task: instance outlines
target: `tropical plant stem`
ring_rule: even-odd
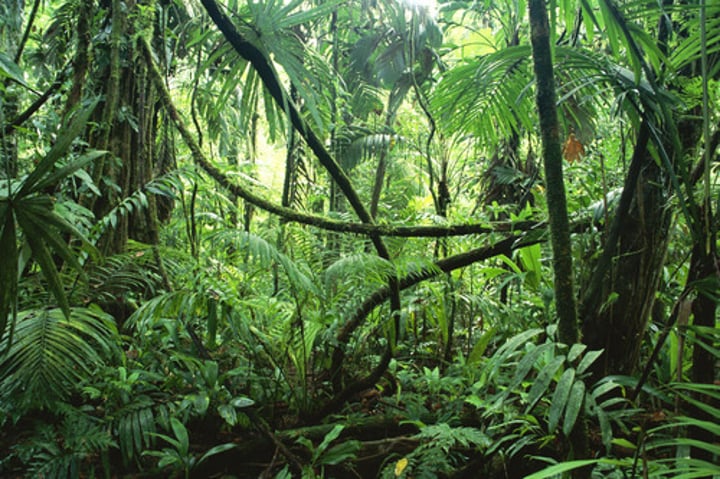
[[[546,192],[553,259],[555,300],[558,319],[558,340],[566,344],[575,344],[579,339],[572,264],[572,249],[563,176],[562,155],[556,106],[556,97],[550,40],[549,23],[544,0],[529,0],[529,11],[533,62],[536,82],[536,99],[539,116],[543,150],[543,159],[546,184]],[[581,413],[568,437],[574,460],[588,457],[587,427]],[[589,478],[591,472],[586,467],[573,471],[573,477],[577,479]]]
[[[579,338],[573,281],[571,241],[563,175],[561,146],[556,106],[556,98],[552,60],[552,52],[549,40],[549,24],[544,0],[530,0],[529,5],[532,50],[537,91],[536,98],[539,115],[542,140],[546,191],[553,258],[555,298],[558,317],[558,339],[565,344],[575,344]]]

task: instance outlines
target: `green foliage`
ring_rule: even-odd
[[[302,477],[309,479],[320,477],[324,477],[324,467],[329,466],[339,465],[350,461],[355,458],[357,453],[361,446],[360,441],[354,440],[347,440],[331,446],[331,444],[337,440],[345,427],[341,425],[336,425],[326,434],[321,442],[316,447],[309,439],[302,437],[298,438],[297,442],[307,448],[311,454],[310,464],[303,470]],[[316,468],[321,472],[319,476],[314,472]]]
[[[559,478],[562,473],[586,466],[594,466],[593,477],[633,477],[639,473],[648,478],[656,479],[714,477],[720,474],[720,468],[717,464],[693,458],[688,454],[691,447],[704,449],[717,457],[720,451],[716,444],[692,439],[679,435],[676,431],[686,431],[690,428],[700,428],[717,435],[720,430],[716,423],[680,416],[667,423],[647,430],[639,444],[634,444],[626,441],[622,442],[623,446],[631,448],[634,452],[634,457],[620,457],[604,456],[597,459],[566,461],[554,464],[528,476],[529,479]],[[668,435],[668,430],[674,430]]]
[[[106,453],[117,446],[103,420],[94,417],[86,411],[66,404],[58,403],[59,421],[57,425],[45,422],[37,421],[29,436],[22,442],[14,446],[10,455],[27,465],[25,477],[49,477],[61,479],[76,479],[86,474],[101,473],[94,462],[98,454],[104,456],[102,471],[108,475],[110,471]]]
[[[592,386],[585,383],[589,377],[588,369],[600,357],[601,351],[586,351],[586,345],[576,344],[569,348],[565,345],[549,341],[540,344],[528,343],[527,340],[538,335],[542,331],[534,329],[511,338],[490,357],[484,361],[484,374],[471,388],[472,393],[464,401],[475,406],[485,419],[495,424],[489,428],[502,435],[494,447],[506,443],[511,456],[532,443],[546,444],[557,438],[568,438],[581,414],[596,421],[600,428],[602,443],[608,451],[614,438],[611,425],[613,421],[620,423],[632,413],[618,408],[625,400],[615,394],[622,390],[619,384],[611,380],[602,380]],[[499,390],[493,394],[488,394],[488,390]]]
[[[490,444],[491,439],[478,429],[470,427],[452,427],[446,423],[422,426],[420,432],[412,437],[421,443],[410,453],[399,460],[388,465],[384,468],[380,477],[386,478],[399,477],[405,478],[414,477],[426,479],[434,479],[452,473],[464,458],[463,453],[474,452],[485,450]],[[398,464],[401,460],[405,465],[398,474]]]
[[[171,446],[167,447],[159,451],[155,450],[143,451],[144,455],[159,457],[158,467],[162,469],[167,468],[183,474],[186,479],[190,478],[190,471],[197,466],[212,456],[236,447],[233,443],[220,444],[209,449],[197,459],[190,450],[189,434],[184,424],[176,418],[172,417],[169,422],[174,436],[156,433],[149,433],[152,435],[161,439]]]
[[[382,237],[391,253],[387,260],[370,253],[370,235],[344,235],[272,217],[237,198],[195,171],[163,112],[140,125],[140,113],[121,103],[116,120],[143,136],[144,149],[116,138],[107,149],[130,149],[137,158],[93,164],[105,153],[86,149],[106,126],[93,123],[103,116],[93,100],[68,117],[79,97],[109,97],[97,74],[109,67],[110,35],[147,38],[181,114],[192,118],[201,148],[229,183],[240,181],[279,203],[281,181],[287,179],[290,207],[350,223],[358,221],[301,140],[291,133],[285,105],[276,105],[253,68],[234,51],[195,2],[112,3],[127,8],[128,31],[118,32],[104,8],[88,14],[80,1],[43,2],[20,61],[12,60],[27,11],[0,18],[0,41],[11,45],[0,57],[0,162],[7,165],[17,156],[18,176],[0,180],[0,422],[11,434],[0,441],[11,453],[0,464],[0,474],[74,478],[139,472],[157,459],[151,474],[187,476],[199,464],[234,445],[195,444],[193,422],[252,442],[251,426],[265,423],[282,439],[285,429],[302,422],[375,368],[395,322],[377,302],[391,278],[427,279],[401,293],[400,329],[387,372],[367,389],[344,396],[333,420],[343,424],[372,413],[420,430],[394,439],[412,449],[383,456],[382,477],[448,477],[477,460],[490,469],[499,463],[512,478],[517,464],[550,464],[531,478],[565,476],[582,466],[593,466],[595,477],[689,477],[718,475],[717,467],[693,456],[698,449],[718,455],[717,443],[691,437],[690,430],[718,434],[717,385],[685,383],[693,371],[692,348],[702,348],[719,358],[714,331],[692,325],[674,330],[636,404],[627,399],[636,384],[632,378],[589,377],[601,352],[555,342],[552,283],[545,244],[493,248],[546,216],[538,153],[525,1],[440,2],[437,11],[409,2],[226,1],[223,7],[244,38],[260,49],[307,124],[341,164],[361,198],[371,198],[380,158],[386,165],[376,222],[383,225],[482,223],[495,232],[437,238]],[[574,227],[576,277],[587,278],[602,250],[619,199],[640,121],[649,122],[655,140],[675,141],[672,125],[696,119],[704,85],[710,87],[709,124],[717,114],[718,6],[708,4],[707,41],[700,41],[697,5],[584,0],[553,2],[550,17],[562,136],[574,132],[585,147],[585,157],[566,168],[569,206],[577,221]],[[689,182],[697,153],[717,137],[709,132],[681,150],[650,149],[676,183],[670,209],[685,208],[687,217],[676,222],[659,298],[667,309],[680,297],[690,264],[684,256],[698,238],[692,214],[701,192]],[[321,440],[298,439],[303,478],[356,474],[367,445],[350,436],[350,427],[338,424]],[[159,246],[129,241],[125,251],[88,262],[97,238],[154,213],[156,202],[178,204],[160,230]],[[11,132],[8,128],[37,97],[27,85],[44,88],[62,65],[73,63],[62,89]],[[121,44],[121,70],[140,93],[146,67],[129,42]],[[492,257],[445,275],[434,263],[485,245]],[[595,458],[575,462],[569,436],[580,421],[588,424]],[[127,192],[115,174],[147,161],[155,171]],[[718,299],[717,279],[712,277],[688,284],[690,293]],[[511,192],[512,203],[489,202],[485,178]],[[291,478],[290,460],[277,454],[266,473]],[[675,27],[665,50],[654,31],[658,24]],[[337,353],[345,354],[339,378],[328,374]],[[660,334],[654,317],[642,357]],[[705,79],[696,73],[705,54],[711,62]],[[78,19],[89,21],[88,37],[76,35]],[[439,188],[447,188],[446,211],[438,211]],[[89,70],[82,71],[83,42],[88,40]],[[548,236],[540,226],[522,239]],[[112,204],[102,204],[104,194],[120,192]],[[612,308],[620,293],[610,293],[604,307]],[[356,326],[342,343],[338,332]],[[285,154],[294,168],[281,171]]]
[[[54,296],[65,317],[70,317],[70,307],[52,253],[82,274],[82,270],[76,254],[72,252],[61,234],[69,233],[89,244],[75,227],[53,211],[54,198],[44,191],[105,153],[91,150],[61,167],[55,167],[85,126],[97,103],[95,100],[78,113],[71,123],[61,131],[56,142],[28,176],[21,180],[7,179],[0,181],[0,249],[4,252],[0,259],[0,282],[3,286],[0,295],[0,338],[5,338],[9,318],[13,318],[10,323],[10,334],[14,326],[18,276],[22,272],[18,264],[24,264],[27,259],[20,256],[19,239],[28,245],[33,259],[39,266],[46,280],[48,289]],[[11,340],[6,340],[6,346],[11,346]]]
[[[0,362],[0,397],[12,403],[16,409],[15,413],[19,416],[32,409],[50,407],[57,401],[67,400],[79,382],[87,381],[102,367],[117,358],[119,338],[113,319],[97,308],[84,308],[72,307],[68,319],[60,309],[44,309],[19,312],[13,344],[6,336],[4,347],[8,350]]]

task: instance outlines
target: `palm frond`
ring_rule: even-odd
[[[178,290],[161,294],[143,303],[128,319],[125,326],[129,328],[135,328],[141,335],[159,325],[171,319],[169,326],[172,330],[173,335],[177,337],[182,328],[178,326],[178,319],[194,318],[205,310],[205,295],[192,291],[184,290]]]
[[[160,410],[166,406],[159,406],[148,396],[143,393],[132,398],[130,403],[124,405],[118,410],[113,412],[115,418],[113,422],[113,433],[117,438],[120,451],[124,461],[128,463],[139,457],[141,452],[153,445],[153,436],[157,431],[157,414],[168,413]]]
[[[154,296],[162,287],[162,280],[150,246],[135,242],[130,240],[126,252],[105,258],[101,263],[91,265],[88,275],[89,290],[83,292],[92,302],[103,303],[111,303],[125,296],[134,296],[138,298],[148,298]]]
[[[109,361],[118,353],[119,336],[112,318],[96,307],[84,308],[71,308],[69,321],[65,319],[62,310],[56,309],[21,311],[18,315],[14,341],[0,364],[0,397],[13,402],[21,410],[46,407],[54,402],[66,399],[80,382],[91,377],[95,370]]]
[[[475,134],[485,145],[495,144],[499,138],[504,138],[521,129],[529,129],[533,123],[532,114],[533,108],[531,90],[531,76],[529,71],[530,47],[523,45],[505,49],[473,60],[448,70],[431,94],[430,101],[434,111],[438,111],[439,127],[447,133],[456,132]]]
[[[339,147],[338,156],[341,160],[342,164],[346,171],[352,170],[355,166],[364,161],[379,155],[382,151],[387,151],[397,142],[402,139],[397,135],[378,133],[374,133],[365,129],[353,128],[346,130],[341,130],[338,134],[338,138]]]
[[[264,2],[253,2],[248,4],[250,22],[256,31],[251,31],[249,38],[256,38],[274,62],[275,67],[281,67],[301,98],[315,125],[317,131],[321,132],[326,130],[327,122],[327,112],[322,110],[322,106],[327,104],[327,89],[319,88],[332,76],[326,61],[303,41],[300,27],[309,24],[330,13],[343,2],[336,0],[324,2],[318,6],[308,8],[307,4],[298,0],[287,3],[271,0]]]

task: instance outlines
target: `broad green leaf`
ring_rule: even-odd
[[[255,404],[255,401],[247,397],[236,397],[231,400],[231,405],[236,408],[244,408],[252,406]]]
[[[620,385],[611,380],[607,380],[604,382],[599,383],[593,388],[592,394],[595,399],[599,399],[601,397],[605,394],[613,390],[621,387]]]
[[[0,75],[7,77],[18,83],[23,86],[28,87],[24,79],[23,72],[19,66],[6,54],[0,51]]]
[[[512,380],[508,385],[504,392],[498,396],[497,400],[498,404],[504,401],[510,393],[514,391],[525,379],[539,357],[549,349],[554,347],[555,345],[551,343],[546,343],[535,347],[524,355],[518,364],[515,374]]]
[[[355,440],[348,440],[331,448],[321,455],[319,463],[326,465],[335,465],[344,463],[355,458],[362,445],[361,441]]]
[[[658,449],[661,450],[668,448],[675,448],[683,446],[687,446],[698,449],[701,449],[709,452],[713,455],[720,455],[720,446],[709,442],[688,438],[679,437],[677,438],[673,438],[661,440],[653,441],[646,445],[646,449],[649,451]]]
[[[200,458],[197,463],[198,464],[202,463],[202,462],[210,457],[226,451],[237,447],[237,445],[233,443],[224,443],[226,444],[221,444],[213,447],[204,453]]]
[[[603,352],[603,350],[597,350],[595,351],[591,351],[586,354],[585,355],[579,364],[577,368],[577,374],[583,374],[600,356]]]
[[[232,406],[227,404],[222,404],[217,407],[217,410],[220,416],[228,425],[233,426],[237,423],[237,413],[236,409]]]
[[[528,406],[526,409],[526,413],[533,409],[535,406],[546,393],[549,385],[557,372],[562,366],[565,361],[565,356],[562,355],[554,358],[540,371],[533,384],[528,395]]]
[[[676,429],[679,425],[684,427],[691,426],[705,430],[715,435],[720,435],[720,424],[713,422],[698,419],[690,417],[681,416],[674,419],[676,420],[668,424],[664,424],[651,430],[652,433],[668,429]]]
[[[176,451],[166,449],[156,454],[150,454],[156,451],[151,451],[148,453],[151,455],[155,455],[161,458],[158,462],[158,467],[162,469],[169,465],[178,464],[182,464],[183,460]]]
[[[596,413],[601,430],[602,441],[608,451],[609,451],[613,437],[613,434],[611,424],[607,414],[603,409],[597,408]]]
[[[541,244],[536,244],[518,250],[518,255],[521,263],[527,273],[525,276],[525,283],[531,288],[537,288],[540,286],[542,279],[541,254]]]
[[[332,430],[326,434],[323,440],[314,452],[313,456],[316,461],[329,446],[331,442],[338,438],[341,433],[344,429],[344,425],[339,424],[334,426]]]
[[[487,378],[493,378],[493,377],[501,367],[506,365],[510,356],[514,354],[519,347],[526,344],[532,337],[536,336],[542,332],[542,330],[537,328],[526,331],[515,336],[506,341],[490,359],[487,372],[484,372]]]
[[[508,257],[505,255],[498,255],[497,258],[499,259],[504,263],[514,272],[519,275],[521,275],[522,271],[520,267],[513,261]]]
[[[185,426],[178,419],[173,417],[170,421],[171,427],[175,436],[177,440],[178,451],[182,453],[187,453],[189,449],[189,438],[187,430]]]
[[[201,416],[202,416],[206,413],[210,403],[210,399],[208,394],[202,392],[195,394],[191,395],[192,401],[193,406],[196,412]]]
[[[495,335],[497,329],[496,327],[492,327],[484,332],[474,345],[473,348],[468,357],[468,364],[472,365],[476,364],[480,361],[484,354],[488,346],[490,341]]]
[[[587,346],[581,343],[577,343],[572,345],[568,353],[567,362],[572,363],[586,350]]]
[[[549,411],[549,423],[548,428],[550,432],[554,432],[559,423],[559,420],[566,406],[567,402],[575,376],[575,370],[571,368],[565,371],[558,382],[557,386],[552,399]]]
[[[635,450],[637,447],[634,443],[624,438],[616,438],[611,441],[614,445],[632,450]]]
[[[144,444],[144,440],[148,440],[143,437],[143,421],[140,412],[142,411],[138,411],[130,415],[132,421],[129,421],[132,431],[134,444],[139,448]]]
[[[563,426],[563,432],[565,436],[569,436],[576,423],[580,410],[581,410],[585,394],[585,385],[582,381],[578,381],[573,384],[567,403]]]

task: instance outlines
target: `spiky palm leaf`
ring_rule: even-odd
[[[70,307],[53,257],[53,253],[82,274],[78,257],[69,247],[62,233],[68,233],[82,240],[86,246],[91,246],[79,230],[54,211],[54,198],[44,191],[105,153],[100,151],[88,152],[64,165],[57,165],[84,128],[97,103],[95,99],[87,105],[63,129],[54,145],[27,176],[20,180],[0,180],[0,249],[3,253],[0,257],[0,281],[3,286],[0,292],[0,339],[4,338],[8,318],[12,328],[16,300],[19,258],[18,253],[18,234],[22,233],[21,239],[29,246],[33,259],[39,266],[47,282],[47,287],[66,316],[70,316]],[[11,341],[5,341],[9,347]]]
[[[530,47],[523,45],[505,49],[464,63],[448,70],[431,94],[431,105],[438,114],[440,128],[447,133],[456,132],[473,133],[486,144],[495,144],[499,138],[506,138],[515,131],[532,127],[532,96],[529,89],[530,81],[529,61]]]
[[[520,45],[501,50],[469,61],[448,71],[432,94],[432,104],[439,113],[440,125],[445,131],[471,133],[486,145],[492,145],[516,132],[533,129],[534,121],[529,63],[530,46]],[[632,71],[604,56],[579,48],[557,46],[555,52],[555,67],[558,72],[558,90],[561,112],[573,123],[585,123],[584,129],[590,128],[587,124],[596,116],[595,112],[615,103],[626,112],[636,112],[639,105],[659,113],[665,104],[675,102],[669,93],[657,89],[644,77],[638,80]]]
[[[92,265],[88,274],[88,290],[81,292],[93,302],[103,303],[111,303],[117,301],[125,295],[131,295],[141,298],[153,297],[162,287],[162,281],[150,246],[135,242],[129,241],[127,251],[122,253],[105,258],[101,263]]]

